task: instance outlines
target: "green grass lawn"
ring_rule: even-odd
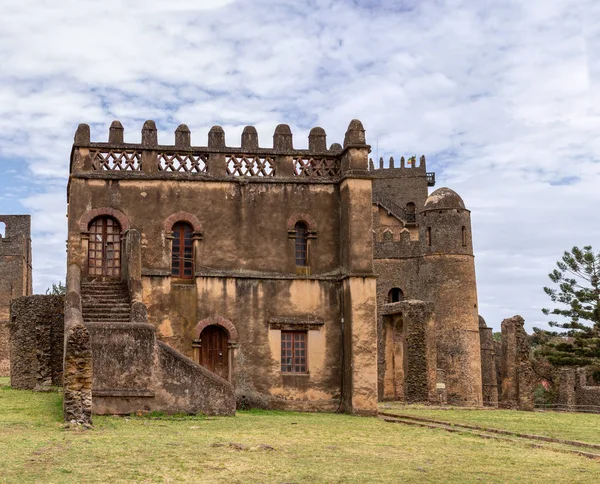
[[[508,410],[467,410],[458,408],[454,409],[433,409],[423,406],[406,406],[393,402],[380,403],[380,411],[428,418],[456,423],[508,430],[516,432],[540,435],[556,438],[585,441],[586,442],[600,444],[600,414],[593,414],[548,412],[520,412]]]
[[[61,394],[41,394],[15,390],[3,385],[0,389],[0,482],[71,482],[75,483],[108,482],[258,482],[262,483],[307,482],[490,482],[598,482],[600,463],[578,456],[531,448],[523,444],[480,439],[468,435],[386,423],[376,418],[363,418],[331,414],[308,414],[280,412],[238,412],[236,417],[209,418],[193,417],[154,419],[146,418],[94,417],[95,428],[89,431],[65,429],[61,422]],[[243,444],[241,450],[231,447],[230,443]]]

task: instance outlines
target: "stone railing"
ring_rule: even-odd
[[[321,128],[313,128],[308,138],[308,149],[297,149],[293,147],[292,134],[288,125],[280,125],[275,129],[272,148],[259,148],[257,130],[250,126],[245,128],[242,134],[240,147],[231,147],[225,145],[225,133],[221,127],[215,126],[208,132],[208,146],[191,146],[191,131],[184,125],[180,125],[175,132],[175,146],[159,145],[156,126],[152,120],[144,124],[141,143],[125,143],[123,139],[123,128],[120,122],[116,121],[110,126],[108,142],[91,142],[89,125],[80,125],[76,132],[70,172],[108,173],[112,176],[130,176],[151,174],[162,177],[181,176],[194,178],[213,177],[223,178],[236,177],[287,178],[309,180],[330,180],[339,178],[342,174],[342,160],[345,149],[337,142],[326,148],[326,132]],[[364,130],[355,128],[362,125],[351,124],[346,135],[345,147],[369,147],[364,142]],[[356,168],[349,166],[348,172]],[[367,172],[367,165],[362,169]],[[357,136],[361,131],[363,137]]]

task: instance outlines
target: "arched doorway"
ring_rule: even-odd
[[[121,227],[119,223],[115,218],[108,216],[100,216],[91,221],[88,228],[89,233],[88,254],[88,274],[92,276],[99,276],[112,278],[116,278],[120,276],[121,262]]]
[[[198,363],[227,381],[229,376],[228,334],[222,326],[215,325],[209,325],[201,331],[200,338],[199,359]]]

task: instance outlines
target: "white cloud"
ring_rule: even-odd
[[[572,245],[594,244],[600,249],[596,210],[600,197],[597,188],[600,175],[600,7],[593,0],[471,1],[464,0],[380,1],[313,0],[308,2],[281,1],[109,0],[90,2],[74,1],[4,0],[0,26],[0,159],[25,159],[31,195],[22,204],[34,213],[36,290],[41,291],[64,273],[64,194],[72,136],[79,121],[91,124],[93,139],[106,140],[109,122],[118,118],[125,124],[125,139],[137,142],[144,119],[156,119],[161,142],[170,143],[177,124],[189,124],[195,144],[205,144],[207,130],[215,123],[225,126],[228,143],[237,145],[243,125],[256,124],[261,144],[270,146],[274,126],[283,121],[293,126],[296,147],[305,147],[309,127],[320,124],[328,131],[328,143],[341,142],[350,118],[361,118],[367,130],[367,137],[380,156],[427,154],[429,168],[438,171],[438,186],[447,185],[459,191],[472,211],[481,312],[492,326],[515,313],[523,314],[529,326],[544,321],[539,308],[548,303],[541,289],[554,262]]]

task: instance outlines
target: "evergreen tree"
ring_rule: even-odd
[[[536,356],[546,358],[553,366],[577,365],[575,366],[600,365],[600,252],[595,255],[591,246],[581,248],[573,247],[570,252],[566,251],[554,270],[548,275],[555,287],[544,287],[544,291],[557,306],[551,309],[541,309],[545,315],[562,316],[562,322],[556,320],[548,321],[551,327],[560,328],[560,331],[549,331],[535,328],[531,340]]]

